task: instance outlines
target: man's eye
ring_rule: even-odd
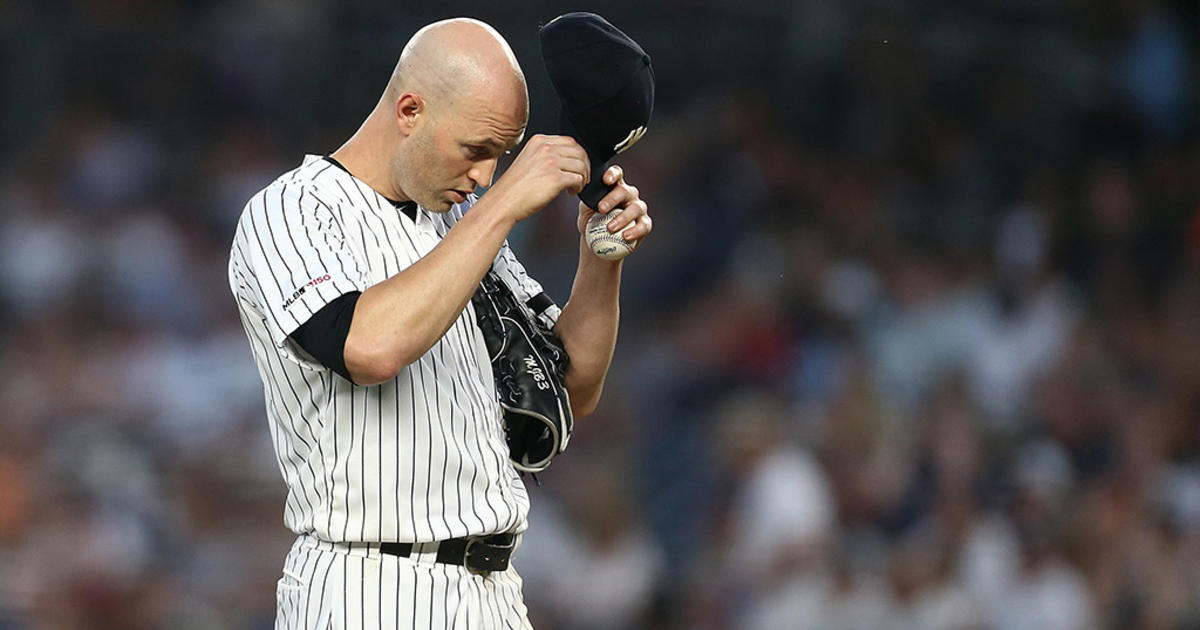
[[[471,156],[477,158],[481,158],[486,156],[488,152],[486,148],[481,146],[473,145],[468,145],[467,148],[468,151]]]

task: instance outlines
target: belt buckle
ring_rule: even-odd
[[[480,537],[469,537],[463,551],[462,565],[469,573],[486,578],[490,575],[491,571],[483,569],[477,569],[472,567],[469,559],[473,545],[482,541]]]
[[[515,538],[503,544],[496,544],[491,541],[501,535],[492,535],[490,536],[474,536],[468,537],[463,552],[462,564],[470,573],[486,577],[496,571],[508,570],[509,562],[509,557],[515,547]],[[472,567],[471,561],[473,547],[477,544],[483,545],[484,549],[480,553],[483,557],[479,559],[485,568]]]

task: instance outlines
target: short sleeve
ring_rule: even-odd
[[[541,284],[530,276],[509,246],[506,240],[500,250],[493,264],[493,268],[497,273],[513,291],[517,298],[532,309],[549,329],[553,330],[562,309],[547,296]]]
[[[283,182],[272,185],[251,199],[243,213],[238,240],[249,281],[247,287],[260,307],[274,344],[285,351],[293,350],[287,337],[326,305],[346,293],[365,290],[362,268],[347,244],[342,227],[331,206],[302,185]]]

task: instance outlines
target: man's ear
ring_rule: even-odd
[[[401,131],[404,135],[410,134],[415,127],[418,117],[425,112],[425,102],[421,96],[411,93],[404,93],[397,101],[395,108],[396,121]]]

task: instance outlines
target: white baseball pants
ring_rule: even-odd
[[[522,582],[514,568],[484,576],[471,574],[465,567],[434,562],[436,544],[416,545],[410,558],[379,553],[378,545],[329,543],[307,536],[299,536],[286,558],[282,576],[277,585],[277,603],[276,630],[374,630],[378,629],[531,630],[521,592]]]

